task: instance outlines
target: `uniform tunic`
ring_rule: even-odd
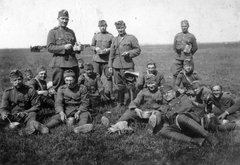
[[[24,119],[27,124],[31,121],[34,120],[36,120],[36,114],[39,110],[40,103],[36,91],[32,88],[29,87],[25,85],[23,85],[18,89],[14,87],[11,88],[6,90],[5,91],[3,94],[1,106],[0,111],[0,113],[2,116],[6,114],[6,113],[10,113],[12,115],[13,119],[20,120],[22,120],[14,116],[15,115],[20,112],[27,112],[28,114]]]

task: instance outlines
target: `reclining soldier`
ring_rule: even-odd
[[[49,128],[52,128],[57,126],[62,123],[66,123],[70,126],[73,126],[76,122],[77,124],[73,130],[76,133],[86,133],[91,131],[93,127],[93,125],[88,123],[92,121],[92,119],[91,115],[88,110],[89,110],[89,101],[88,97],[87,88],[86,87],[82,85],[78,85],[75,73],[71,70],[66,70],[65,72],[64,70],[64,75],[65,85],[61,86],[58,90],[57,94],[57,98],[55,104],[55,109],[57,114],[51,118],[51,120],[45,125]]]
[[[147,88],[148,81],[154,80],[156,81],[156,85],[159,87],[163,86],[164,82],[165,84],[165,79],[163,74],[156,70],[156,63],[152,60],[148,60],[147,65],[147,71],[142,74],[139,78],[137,84],[137,89],[142,90],[143,88]]]
[[[94,71],[93,65],[90,63],[88,63],[84,65],[85,73],[79,76],[78,80],[78,84],[81,84],[86,86],[89,94],[90,103],[90,107],[91,109],[95,109],[95,108],[100,106],[102,104],[100,103],[106,104],[109,99],[105,94],[104,91],[103,82],[102,84],[101,78],[99,74],[94,72],[93,69]]]
[[[47,84],[46,80],[47,76],[47,69],[43,66],[42,65],[37,68],[37,76],[29,81],[28,85],[36,90],[39,96],[41,103],[41,107],[46,108],[50,108],[54,109],[55,106],[53,94],[49,93],[48,89],[47,88]]]
[[[125,131],[125,129],[129,129],[129,127],[125,128],[123,126],[123,130],[119,129],[118,130],[118,125],[120,125],[124,123],[124,121],[128,122],[128,125],[133,120],[137,119],[141,121],[148,121],[149,124],[152,129],[152,133],[156,133],[161,129],[163,124],[163,120],[160,120],[161,115],[159,111],[156,109],[159,109],[160,105],[162,102],[162,96],[160,90],[158,90],[158,86],[155,80],[152,80],[147,82],[147,88],[142,89],[138,94],[136,98],[130,103],[129,107],[126,111],[118,120],[116,124],[111,126],[108,130],[109,133],[120,131]]]
[[[202,146],[205,139],[214,147],[215,146],[219,143],[218,139],[217,139],[212,135],[205,130],[204,129],[201,124],[201,118],[193,111],[192,104],[191,100],[185,95],[181,95],[177,98],[175,92],[172,88],[171,86],[165,86],[161,89],[162,91],[163,97],[166,104],[160,108],[161,112],[162,112],[162,116],[161,120],[164,120],[164,123],[168,123],[170,125],[165,125],[160,131],[161,136],[166,138],[184,142],[186,142],[194,144],[198,146]]]
[[[23,84],[23,78],[22,73],[18,70],[12,70],[9,75],[11,84],[14,86],[6,90],[3,94],[2,101],[0,109],[1,118],[0,119],[0,123],[2,123],[5,125],[9,123],[16,122],[19,124],[21,124],[25,125],[25,128],[19,132],[20,135],[27,134],[32,134],[37,131],[42,132],[40,133],[45,134],[49,132],[48,128],[46,127],[42,124],[36,121],[37,113],[39,110],[40,103],[38,97],[38,95],[34,89],[30,87]]]
[[[210,131],[214,131],[214,132],[218,131],[222,132],[227,131],[240,130],[240,100],[238,99],[234,100],[234,99],[230,93],[224,92],[221,85],[217,84],[211,88],[212,92],[210,96],[203,100],[206,106],[207,104],[209,108],[206,109],[208,114],[208,118],[206,118],[210,121],[206,121],[206,126]],[[193,86],[195,88],[199,87],[197,85],[199,84],[197,84]]]

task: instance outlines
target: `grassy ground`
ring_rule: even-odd
[[[73,133],[72,129],[64,125],[58,127],[52,130],[51,134],[45,135],[20,136],[14,131],[0,130],[0,164],[117,164],[125,164],[129,165],[136,164],[223,164],[239,164],[240,160],[240,143],[233,142],[233,137],[231,133],[215,133],[221,142],[215,149],[211,148],[208,144],[200,148],[190,144],[175,142],[170,140],[162,139],[159,134],[153,136],[147,133],[147,124],[136,122],[132,125],[135,133],[122,135],[106,135],[107,128],[100,125],[100,119],[103,114],[109,118],[111,123],[115,123],[125,110],[124,108],[119,109],[109,106],[100,108],[100,113],[94,120],[94,129],[90,134],[78,135]],[[223,85],[225,91],[229,91],[240,97],[240,78],[239,74],[240,66],[240,55],[239,57],[240,48],[239,44],[205,44],[199,45],[199,49],[194,56],[195,68],[202,77],[205,83],[209,85],[217,82]],[[3,90],[10,86],[8,75],[9,71],[17,68],[23,70],[27,68],[35,70],[40,64],[48,66],[52,55],[46,52],[34,53],[26,49],[6,49],[0,51],[0,59],[1,63],[0,68],[0,94],[2,97]],[[165,75],[167,82],[171,82],[171,74],[169,70],[172,60],[173,53],[171,46],[167,45],[153,45],[151,46],[142,46],[142,52],[140,57],[135,58],[136,71],[141,71],[145,69],[147,59],[151,58],[156,61],[158,67]],[[90,62],[93,54],[87,50],[80,54],[85,61]],[[49,77],[51,74],[51,68],[49,68]],[[106,113],[109,109],[112,113],[110,114]]]

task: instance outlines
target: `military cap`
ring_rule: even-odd
[[[147,67],[149,64],[153,64],[155,67],[156,65],[155,61],[151,60],[153,59],[148,59],[147,63]]]
[[[74,74],[73,70],[69,69],[70,70],[65,70],[63,76],[64,78],[69,77],[75,77],[75,72]]]
[[[47,71],[47,68],[42,65],[37,68],[37,73],[41,72],[42,71]]]
[[[121,21],[115,22],[116,29],[117,28],[118,28],[122,26],[126,26],[124,22],[125,21],[119,20]]]
[[[93,64],[91,63],[87,63],[84,65],[84,69],[87,70],[91,69],[91,70],[95,69],[93,67]]]
[[[69,17],[69,15],[67,10],[63,9],[64,10],[59,11],[58,16],[58,18],[63,17]]]
[[[22,72],[21,71],[16,69],[17,70],[12,70],[9,75],[9,76],[11,79],[20,77],[23,78]]]
[[[187,24],[189,27],[189,23],[188,20],[182,20],[181,22],[181,26],[183,24]]]
[[[189,59],[185,59],[183,63],[183,65],[187,65],[194,66],[193,60]]]
[[[106,25],[107,27],[107,22],[104,20],[99,20],[98,25],[99,27],[102,26]]]
[[[33,75],[32,71],[30,69],[26,69],[24,72],[25,77],[27,75]]]
[[[193,81],[192,84],[192,89],[197,89],[197,88],[202,86],[201,82],[197,80],[195,81]]]
[[[161,93],[165,93],[173,89],[171,85],[164,85],[164,86],[160,88],[161,92]]]

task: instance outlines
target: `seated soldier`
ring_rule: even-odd
[[[65,72],[64,70],[64,75],[65,85],[61,86],[58,90],[57,94],[57,98],[55,104],[55,109],[57,114],[51,118],[51,120],[46,124],[45,124],[48,128],[52,128],[60,124],[65,122],[69,125],[75,125],[73,124],[77,122],[77,126],[72,130],[76,133],[81,133],[79,132],[85,133],[89,132],[92,130],[93,126],[92,124],[88,124],[92,119],[91,115],[88,110],[89,110],[89,101],[88,97],[87,88],[83,85],[78,85],[76,81],[76,77],[75,73],[71,70],[66,70]],[[68,122],[69,120],[71,121],[72,119],[72,122]]]
[[[27,134],[31,134],[35,132],[35,131],[39,131],[43,134],[48,133],[48,128],[46,127],[42,124],[36,121],[36,117],[39,110],[40,103],[36,91],[32,88],[23,84],[23,78],[22,73],[18,70],[12,70],[10,73],[10,81],[13,86],[13,87],[6,90],[5,91],[2,98],[2,104],[1,102],[0,112],[1,116],[0,123],[6,124],[14,122],[20,123],[25,125],[25,128],[19,132],[20,135]]]
[[[162,118],[160,119],[165,121],[164,122],[169,124],[170,125],[165,125],[160,131],[160,135],[166,138],[185,142],[192,143],[198,146],[202,146],[205,139],[213,146],[217,145],[219,141],[213,136],[206,131],[200,124],[201,124],[201,120],[199,116],[193,111],[192,104],[191,100],[185,95],[181,95],[177,98],[175,92],[172,88],[171,86],[164,86],[161,90],[162,90],[162,92],[165,103],[160,109],[162,113]]]
[[[47,69],[43,66],[41,64],[41,66],[37,68],[37,76],[29,81],[28,86],[29,86],[35,89],[40,97],[41,105],[43,108],[47,108],[48,107],[54,109],[54,99],[52,94],[50,94],[47,88],[47,84],[46,80],[47,76]]]
[[[102,82],[99,74],[94,72],[93,69],[93,65],[90,63],[88,63],[84,65],[85,73],[79,76],[78,80],[78,84],[82,84],[86,86],[89,94],[90,104],[90,109],[94,109],[100,105],[102,101],[105,103],[110,99],[105,95],[104,90],[103,84]]]
[[[138,90],[142,90],[143,88],[147,88],[148,81],[156,80],[154,81],[156,81],[156,85],[159,87],[164,86],[162,85],[166,82],[165,81],[164,75],[156,70],[156,63],[154,61],[150,60],[148,60],[147,66],[147,70],[145,73],[144,71],[142,75],[140,75],[140,76],[137,83],[137,88]]]
[[[181,71],[180,72],[177,77],[174,85],[174,89],[180,93],[181,94],[191,92],[192,86],[192,82],[197,80],[201,80],[201,78],[198,73],[194,71],[194,65],[192,60],[190,59],[185,59],[183,65],[183,70]]]
[[[84,65],[84,60],[82,58],[78,58],[78,62],[79,72],[79,76],[83,74],[84,72],[85,74]]]
[[[147,88],[142,89],[138,94],[136,98],[130,103],[129,107],[123,115],[119,118],[117,123],[116,124],[111,126],[108,130],[109,133],[120,131],[125,131],[125,127],[124,126],[122,130],[121,129],[119,130],[117,126],[121,124],[118,123],[123,123],[124,121],[128,122],[128,125],[131,120],[136,119],[140,119],[141,121],[148,120],[149,124],[153,129],[152,133],[156,133],[162,128],[163,124],[161,120],[160,119],[160,112],[157,110],[162,102],[162,96],[160,90],[158,90],[158,86],[155,80],[152,80],[147,82]],[[128,127],[126,128],[129,129]]]
[[[30,80],[33,78],[33,74],[31,70],[30,69],[26,69],[24,72],[25,85],[29,85]]]
[[[212,131],[228,131],[239,130],[240,128],[240,99],[238,99],[234,100],[233,96],[229,93],[225,92],[223,92],[222,86],[218,84],[216,84],[211,88],[212,92],[212,93],[208,100],[204,101],[207,103],[213,105],[208,111],[209,113],[210,111],[209,117],[213,119],[214,123],[211,119],[212,122],[208,123],[208,128]],[[216,119],[217,116],[217,121]]]

